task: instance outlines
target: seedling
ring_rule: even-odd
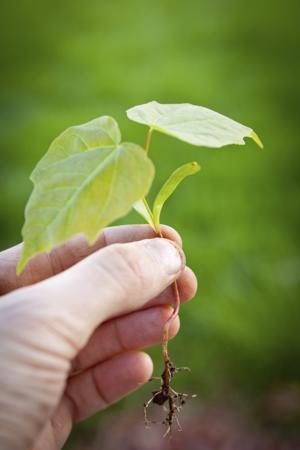
[[[162,104],[155,101],[131,108],[127,112],[128,119],[149,126],[144,149],[137,144],[122,142],[118,124],[112,117],[102,116],[87,123],[69,128],[61,134],[53,141],[44,157],[38,163],[30,177],[35,187],[25,208],[25,222],[22,232],[24,242],[22,255],[16,272],[20,274],[29,260],[38,253],[51,250],[79,233],[83,233],[91,246],[103,228],[115,220],[125,215],[133,208],[148,222],[158,236],[163,237],[160,225],[160,216],[165,202],[178,186],[186,177],[199,171],[200,167],[196,161],[185,164],[174,171],[158,193],[151,209],[146,199],[154,177],[154,166],[149,157],[151,138],[153,131],[157,131],[193,145],[217,148],[230,144],[243,145],[245,137],[251,137],[262,149],[262,143],[253,130],[209,109],[189,104]],[[179,424],[177,416],[188,395],[175,392],[171,386],[172,379],[176,372],[188,368],[176,368],[169,357],[168,348],[168,331],[170,325],[179,312],[180,300],[177,282],[173,286],[176,299],[173,312],[165,324],[162,340],[164,366],[160,388],[153,392],[153,396],[145,405],[145,419],[148,424],[147,408],[152,403],[168,407],[167,416],[163,422],[166,427],[166,434],[170,433],[174,419]]]

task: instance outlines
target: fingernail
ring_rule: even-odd
[[[159,265],[163,267],[168,275],[173,275],[182,271],[185,265],[185,257],[182,249],[177,246],[172,242],[166,239],[160,238],[156,238],[147,240],[144,244],[154,257]]]

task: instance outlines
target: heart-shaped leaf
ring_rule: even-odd
[[[34,188],[25,210],[25,222],[22,232],[24,243],[22,256],[17,269],[18,273],[22,271],[28,260],[37,253],[50,250],[78,233],[84,233],[90,243],[94,242],[100,230],[105,226],[128,213],[134,203],[146,195],[151,185],[154,174],[154,167],[142,148],[132,143],[120,143],[121,137],[118,125],[112,117],[103,116],[85,124],[69,128],[54,140],[45,156],[41,159],[32,173],[31,178],[34,184]]]
[[[127,112],[128,118],[136,122],[147,125],[152,129],[174,137],[191,144],[198,146],[212,147],[216,148],[231,144],[235,144],[244,145],[244,137],[251,137],[261,148],[263,146],[258,136],[252,129],[241,124],[227,117],[207,108],[186,103],[182,104],[161,104],[155,101],[131,108]]]
[[[160,226],[160,215],[165,202],[171,195],[177,187],[186,177],[194,174],[200,170],[200,165],[196,162],[190,162],[192,163],[187,163],[181,166],[172,173],[168,179],[164,184],[155,199],[153,207],[153,220],[156,232],[159,232]]]

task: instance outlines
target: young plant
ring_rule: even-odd
[[[155,101],[134,107],[127,111],[128,119],[149,126],[145,148],[133,143],[122,142],[118,124],[112,117],[102,116],[85,124],[68,128],[53,141],[44,157],[40,160],[31,175],[34,188],[25,209],[25,222],[22,232],[24,242],[22,255],[16,272],[20,274],[29,260],[39,252],[49,251],[79,233],[84,233],[90,245],[94,243],[101,229],[117,219],[125,215],[133,208],[148,222],[158,236],[163,237],[160,226],[160,215],[165,202],[184,178],[199,171],[200,167],[196,162],[187,163],[174,171],[159,192],[151,209],[146,199],[154,177],[154,166],[148,155],[153,131],[158,131],[193,145],[217,148],[230,144],[243,145],[245,137],[250,137],[262,148],[262,143],[253,130],[209,109],[189,104],[161,104]],[[180,300],[176,281],[174,287],[176,301],[173,312],[165,324],[162,341],[164,369],[159,390],[153,392],[153,396],[145,405],[145,418],[148,422],[146,409],[152,402],[161,405],[168,404],[168,414],[163,423],[167,426],[166,434],[170,431],[173,422],[185,401],[187,394],[177,394],[171,387],[171,379],[178,370],[173,364],[168,353],[168,330],[172,320],[178,315]]]

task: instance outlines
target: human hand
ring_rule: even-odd
[[[176,232],[168,227],[163,227],[164,236],[174,242],[156,237],[147,225],[106,228],[93,247],[88,247],[85,240],[79,237],[47,254],[36,255],[19,278],[15,276],[15,270],[20,255],[21,245],[0,253],[0,360],[0,447],[6,450],[33,449],[56,450],[61,448],[69,434],[73,423],[89,416],[113,403],[148,380],[152,373],[152,362],[148,355],[138,350],[161,342],[163,327],[171,312],[170,304],[174,303],[172,283],[177,278],[182,301],[192,298],[196,290],[196,280],[192,271],[185,267],[184,255],[180,247],[180,239]],[[175,318],[170,329],[170,337],[175,335],[179,327],[179,319]]]

